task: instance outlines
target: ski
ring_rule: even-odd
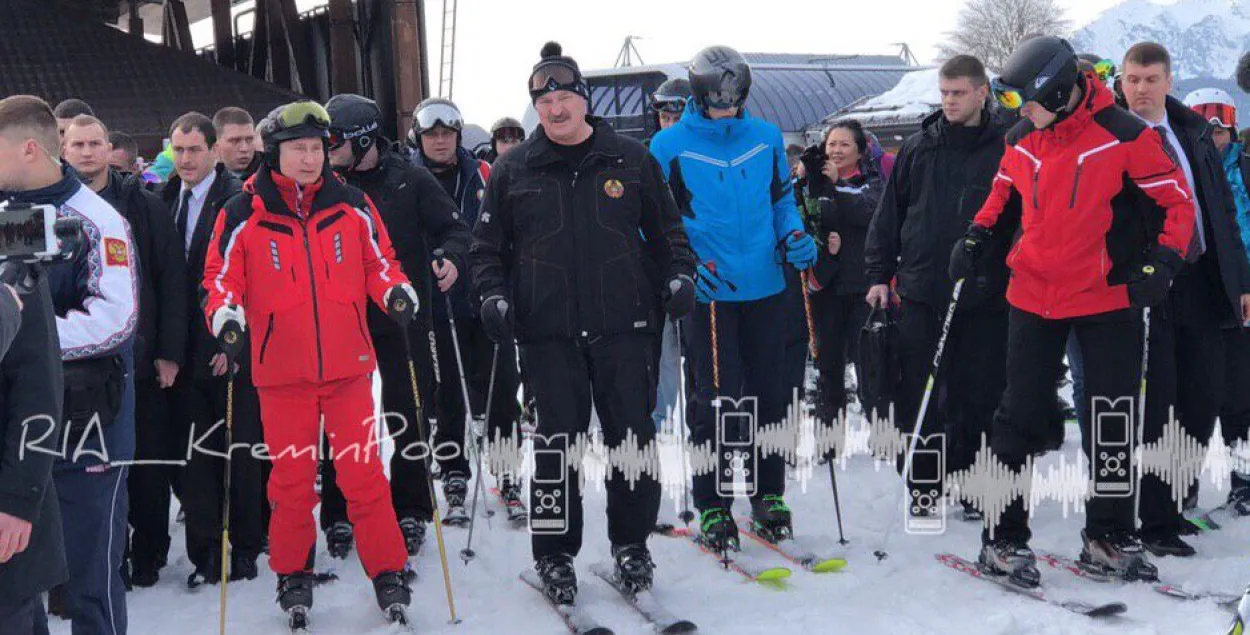
[[[1232,604],[1239,600],[1240,596],[1218,592],[1194,592],[1185,590],[1179,586],[1160,581],[1156,581],[1151,584],[1151,588],[1158,593],[1181,600],[1192,601],[1207,599],[1213,600],[1220,604]],[[1118,578],[1098,575],[1081,568],[1075,559],[1048,552],[1040,551],[1036,554],[1039,561],[1044,562],[1054,568],[1067,571],[1078,577],[1101,583],[1122,582],[1128,581]]]
[[[548,606],[552,607],[561,618],[570,632],[576,635],[614,635],[613,631],[597,622],[577,604],[557,604],[551,601],[543,591],[542,584],[536,573],[527,569],[520,573],[520,579],[540,594]]]
[[[526,528],[528,525],[529,515],[522,504],[518,503],[510,505],[502,496],[501,492],[497,487],[493,487],[490,491],[502,505],[506,513],[508,522],[516,529]]]
[[[939,561],[951,568],[1020,595],[1090,617],[1103,617],[1117,615],[1125,612],[1128,608],[1125,604],[1118,602],[1096,605],[1073,600],[1059,600],[1051,598],[1040,588],[1026,588],[1013,583],[1005,576],[998,576],[985,572],[973,562],[952,554],[945,553],[935,556]]]
[[[721,566],[738,574],[750,581],[780,588],[784,588],[784,581],[791,576],[791,572],[788,568],[772,566],[756,561],[747,554],[740,551],[729,557],[728,553],[724,556],[708,547],[696,532],[683,528],[675,528],[662,534],[668,537],[679,538],[688,541],[703,553],[715,558]]]
[[[591,566],[591,571],[615,590],[641,615],[655,627],[656,632],[665,635],[697,632],[698,628],[693,622],[676,617],[660,603],[652,591],[648,590],[637,593],[631,593],[620,584],[611,565],[604,563],[598,563]]]
[[[743,534],[780,555],[787,560],[810,572],[817,573],[827,573],[840,571],[846,567],[847,561],[842,558],[828,558],[818,555],[816,550],[804,547],[797,539],[789,539],[777,542],[773,542],[756,532],[751,521],[744,517],[739,517],[739,532]]]
[[[442,517],[441,521],[444,526],[457,527],[467,527],[470,520],[469,516],[464,506],[449,506],[446,514]]]

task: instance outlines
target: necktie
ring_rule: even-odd
[[[191,202],[192,192],[190,189],[182,191],[176,218],[176,224],[179,236],[185,243],[186,239],[188,222],[189,208]]]
[[[1195,263],[1204,251],[1201,236],[1200,220],[1197,215],[1195,207],[1195,225],[1187,251],[1185,259],[1187,263]],[[1167,128],[1163,124],[1154,128],[1161,138],[1165,152],[1177,167],[1181,169],[1180,158],[1170,139]],[[1191,183],[1191,193],[1193,188]]]

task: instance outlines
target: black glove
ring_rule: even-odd
[[[973,272],[984,253],[992,236],[992,231],[982,226],[973,224],[964,236],[954,245],[950,257],[948,272],[951,280],[958,280],[963,279]]]
[[[822,144],[815,144],[804,149],[800,156],[800,162],[804,167],[809,183],[815,183],[811,179],[822,176],[822,171],[827,160],[827,157]]]
[[[483,300],[480,312],[483,328],[492,341],[500,342],[511,338],[513,325],[511,306],[507,300],[501,295],[495,295]]]
[[[695,303],[695,285],[693,279],[685,274],[679,274],[669,279],[663,292],[664,308],[669,317],[674,320],[680,320],[693,310]]]
[[[1128,283],[1127,291],[1132,307],[1140,309],[1159,305],[1166,299],[1174,276],[1184,262],[1183,258],[1172,249],[1158,245],[1151,256],[1143,265],[1132,281]]]

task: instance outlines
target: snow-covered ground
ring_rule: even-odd
[[[1157,594],[1146,586],[1100,585],[1042,565],[1043,583],[1051,596],[1098,602],[1123,601],[1130,608],[1123,616],[1097,621],[1009,593],[942,566],[933,555],[951,551],[973,560],[978,549],[980,525],[961,522],[951,507],[944,535],[916,536],[901,532],[899,480],[891,467],[857,455],[838,474],[849,565],[843,572],[819,575],[796,570],[784,591],[748,583],[680,539],[654,536],[649,543],[657,564],[656,591],[674,612],[699,624],[701,633],[734,634],[809,633],[1011,635],[1074,634],[1159,635],[1223,633],[1230,615],[1211,601],[1183,602]],[[480,521],[474,537],[477,558],[467,566],[458,556],[468,537],[468,529],[450,528],[444,531],[460,625],[450,625],[437,544],[432,529],[418,561],[412,615],[416,632],[530,635],[565,633],[563,624],[536,593],[516,578],[530,564],[529,536],[497,517],[490,528]],[[218,632],[219,587],[188,591],[182,584],[192,569],[182,552],[182,527],[175,524],[174,548],[158,586],[129,594],[129,632],[135,635],[206,635]],[[1240,593],[1250,579],[1249,520],[1191,540],[1200,553],[1192,560],[1155,559],[1165,580],[1191,589]],[[318,588],[311,618],[313,633],[365,635],[397,632],[384,623],[354,552],[347,561],[331,561],[320,544],[317,569],[333,568],[342,579]],[[588,570],[590,563],[608,558],[603,487],[595,487],[603,463],[589,457],[585,543],[579,559],[580,603],[619,635],[650,633],[648,625]],[[274,602],[276,579],[263,563],[259,580],[229,584],[228,632],[239,634],[286,633],[284,616]],[[823,467],[792,475],[788,488],[797,533],[836,542],[837,532],[828,472]],[[1046,502],[1033,512],[1034,548],[1077,555],[1083,517]],[[680,502],[674,498],[679,470],[672,438],[665,435],[664,461],[666,492],[660,520],[676,523]],[[1217,506],[1227,492],[1215,490],[1208,472],[1203,478],[1202,506]],[[1079,453],[1079,429],[1069,423],[1064,454],[1070,464]],[[53,618],[52,633],[69,635],[69,623]],[[880,562],[871,553],[884,546],[890,557]],[[1039,464],[1040,470],[1059,461],[1054,453]],[[884,545],[884,529],[893,522],[897,527]],[[743,500],[737,511],[748,512]]]

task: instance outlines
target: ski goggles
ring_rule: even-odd
[[[1200,104],[1193,107],[1193,110],[1201,116],[1207,121],[1215,125],[1227,128],[1236,128],[1236,110],[1235,106],[1225,104],[1213,103],[1207,104]]]
[[[314,101],[303,101],[290,104],[283,108],[278,115],[279,129],[293,128],[302,125],[310,125],[320,128],[328,128],[332,120],[324,107]]]
[[[678,114],[685,110],[687,99],[679,97],[653,97],[651,108],[655,113],[663,112],[673,114]]]
[[[1037,75],[1032,81],[1032,88],[1017,87],[1006,82],[1000,77],[996,77],[990,82],[991,91],[1000,105],[1008,110],[1018,110],[1029,101],[1043,101],[1053,100],[1053,87],[1055,78],[1063,71],[1066,65],[1072,63],[1073,55],[1069,52],[1055,55]],[[1041,103],[1042,106],[1053,112],[1064,105]]]
[[[516,143],[519,143],[525,141],[525,135],[524,130],[518,129],[505,128],[499,130],[493,135],[493,139],[497,141]]]
[[[349,130],[339,129],[330,129],[329,144],[330,149],[334,150],[356,139],[361,138],[370,139],[370,135],[379,129],[379,122],[374,122],[366,126]],[[366,142],[361,143],[366,147],[370,144]]]
[[[1115,77],[1116,67],[1114,62],[1108,59],[1103,59],[1094,65],[1094,70],[1101,81],[1106,82]]]
[[[548,63],[537,68],[530,77],[529,86],[530,95],[535,100],[543,95],[561,90],[570,91],[589,99],[589,92],[579,74],[568,65],[560,63]]]
[[[423,132],[432,129],[437,126],[442,126],[455,131],[461,131],[463,127],[463,120],[460,111],[452,105],[443,103],[434,103],[423,107],[415,113],[415,126],[418,131]]]
[[[1023,91],[1002,82],[996,77],[991,82],[991,91],[999,105],[1008,110],[1017,110],[1021,108],[1025,102],[1025,97]]]

